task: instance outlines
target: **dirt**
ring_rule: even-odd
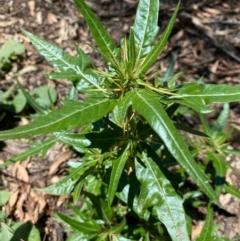
[[[179,52],[177,62],[175,66],[175,72],[184,71],[182,82],[197,80],[202,77],[205,83],[224,83],[232,85],[239,85],[240,75],[240,2],[236,0],[183,0],[177,20],[167,46],[154,67],[159,69],[160,74],[166,70],[173,53]],[[98,56],[86,43],[91,42],[92,38],[83,18],[78,12],[72,0],[13,0],[0,0],[0,46],[10,39],[17,40],[24,44],[26,50],[21,60],[13,62],[9,72],[0,72],[0,82],[2,91],[7,89],[15,82],[13,75],[24,68],[31,66],[35,67],[32,71],[20,76],[19,80],[29,90],[47,83],[58,90],[58,102],[63,100],[71,85],[66,81],[53,82],[45,77],[45,73],[50,73],[53,69],[37,52],[26,37],[21,32],[21,27],[30,32],[61,47],[69,53],[74,54],[74,42],[90,55],[95,65],[103,68],[103,63]],[[53,212],[59,209],[68,197],[59,198],[42,194],[32,189],[36,187],[44,187],[57,181],[66,174],[66,161],[71,158],[78,158],[64,146],[59,144],[52,147],[42,159],[39,155],[1,170],[0,177],[0,188],[11,190],[11,202],[7,208],[7,212],[16,220],[29,220],[39,226],[43,235],[43,240],[52,240],[59,241],[63,240],[63,228],[53,219]],[[98,16],[117,44],[120,38],[128,35],[129,27],[133,22],[138,0],[87,0],[87,2]],[[238,199],[227,194],[220,197],[225,211],[215,210],[215,221],[220,223],[220,233],[226,237],[233,239],[240,235],[240,205]],[[8,159],[20,153],[29,147],[29,142],[24,140],[1,142],[0,159],[2,163]],[[231,107],[229,126],[233,124],[239,127],[234,133],[229,144],[240,151],[240,108],[239,103],[233,103]],[[171,16],[177,1],[170,1],[162,0],[160,4],[160,15],[159,24],[162,32]],[[228,173],[227,180],[240,190],[239,182],[240,178],[240,157],[229,156],[228,161],[236,169]],[[25,124],[29,121],[25,118],[13,119],[11,114],[7,114],[1,122],[1,129],[8,129],[21,124]],[[198,220],[194,226],[194,235],[200,232],[203,224]],[[219,107],[210,118],[215,118]],[[22,209],[24,205],[28,205],[28,209]]]

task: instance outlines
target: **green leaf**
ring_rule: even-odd
[[[172,121],[168,116],[156,97],[151,94],[146,90],[135,90],[135,95],[132,101],[133,107],[137,112],[143,116],[152,128],[165,144],[169,151],[176,160],[184,167],[186,171],[193,179],[196,183],[209,198],[217,203],[218,202],[215,195],[214,191],[211,186],[208,182],[208,180],[204,174],[199,168],[192,156],[187,146],[177,130],[176,129]]]
[[[97,214],[99,219],[104,220],[105,223],[109,226],[111,225],[113,217],[114,217],[114,212],[113,208],[109,207],[108,203],[99,196],[93,195],[92,193],[84,192],[84,193],[91,201],[93,205],[94,209],[96,209]]]
[[[55,110],[45,116],[41,116],[36,120],[24,126],[18,127],[12,130],[2,131],[0,133],[0,140],[9,139],[28,138],[37,135],[50,133],[66,129],[69,129],[81,126],[99,119],[105,115],[112,110],[116,103],[116,100],[100,99],[87,99],[83,102],[67,101],[61,109]]]
[[[169,99],[168,98],[167,103],[176,103],[190,107],[192,109],[198,113],[200,113],[207,114],[212,112],[212,109],[204,105],[206,104],[202,103],[202,100],[196,99],[190,98],[192,99],[175,99],[173,100]]]
[[[35,99],[29,94],[18,80],[17,78],[16,78],[18,85],[25,97],[29,105],[36,111],[42,114],[47,114],[48,112],[47,110],[37,103]]]
[[[110,129],[103,129],[103,130],[99,132],[95,132],[89,133],[85,135],[86,137],[90,142],[89,148],[97,148],[102,149],[102,152],[107,152],[119,139],[122,135],[118,135],[120,134],[114,130]]]
[[[166,45],[168,38],[171,32],[176,18],[181,1],[179,1],[171,18],[161,38],[158,42],[153,48],[142,62],[139,68],[139,75],[144,74],[145,74],[152,65],[155,62],[157,58],[161,53]],[[158,9],[155,9],[155,11],[158,11]]]
[[[30,148],[26,151],[6,161],[2,164],[0,164],[0,168],[2,168],[10,165],[16,162],[21,161],[27,158],[28,157],[35,155],[42,152],[44,150],[49,149],[52,145],[56,143],[57,140],[53,139],[48,139],[39,145],[39,144],[35,146]]]
[[[125,96],[123,98],[119,103],[118,108],[114,110],[116,113],[117,119],[117,123],[121,123],[121,124],[123,123],[127,113],[128,108],[130,107],[132,103],[132,99],[134,95],[133,96],[133,92],[129,91],[130,92],[127,92]]]
[[[125,228],[127,223],[126,224],[126,220],[124,216],[123,217],[122,221],[114,226],[112,226],[109,230],[109,232],[116,234],[120,234],[123,229]]]
[[[10,193],[6,190],[1,190],[0,193],[0,207],[1,207],[7,203],[10,197]]]
[[[148,54],[155,39],[159,29],[157,25],[158,21],[159,0],[141,0],[143,1],[139,1],[139,5],[138,6],[134,24],[132,27],[132,31],[131,34],[134,34],[135,50],[136,48],[137,56],[137,63],[143,57],[147,54]],[[131,40],[131,35],[130,38]]]
[[[14,97],[12,103],[14,107],[14,111],[15,113],[19,113],[23,110],[27,103],[27,101],[22,91],[20,90],[19,89],[17,93]]]
[[[161,222],[165,225],[172,239],[173,240],[184,241],[190,241],[187,228],[187,222],[184,210],[181,199],[174,189],[169,181],[163,174],[159,168],[150,157],[149,158],[145,152],[143,152],[140,157],[141,161],[145,164],[146,167],[144,167],[136,161],[136,173],[138,180],[142,183],[139,196],[138,201],[137,209],[142,213],[148,208],[152,207],[153,211]]]
[[[202,230],[200,236],[197,237],[196,241],[209,241],[214,239],[212,238],[214,238],[212,234],[213,228],[213,209],[211,205],[211,204],[208,205],[206,221],[205,222]]]
[[[72,56],[66,53],[60,48],[46,41],[45,41],[30,33],[25,30],[22,30],[25,35],[29,38],[40,54],[44,56],[47,61],[48,61],[61,72],[67,71],[71,71],[73,73],[77,74],[81,80],[86,82],[90,85],[95,87],[99,89],[100,88],[99,84],[95,81],[95,78],[93,81],[91,74],[85,74],[85,69],[80,68],[81,64],[81,60],[79,58],[75,58]]]
[[[110,62],[114,65],[116,65],[119,61],[119,52],[115,45],[113,41],[98,19],[87,5],[83,0],[74,0],[75,3],[78,9],[82,14],[89,27],[94,39],[97,43],[101,53],[102,53],[105,58],[105,61]]]
[[[240,199],[240,191],[233,186],[227,183],[225,183],[224,188],[226,192]]]
[[[35,189],[52,195],[63,195],[71,193],[77,181],[81,181],[83,179],[92,172],[91,166],[96,164],[94,163],[98,162],[96,160],[92,160],[78,167],[67,176],[62,179],[58,182],[49,186],[44,188]],[[78,175],[78,178],[75,178],[76,175]]]
[[[130,144],[128,144],[125,149],[117,159],[112,161],[112,170],[109,184],[108,189],[108,204],[110,207],[112,203],[118,186],[119,181],[121,176],[126,162],[130,154]]]
[[[181,130],[195,135],[204,137],[208,138],[209,136],[204,133],[200,131],[196,130],[184,125],[185,124],[178,123],[174,123],[175,127],[179,130]]]
[[[85,136],[85,134],[79,133],[75,133],[63,131],[61,132],[54,132],[54,134],[58,139],[67,144],[72,146],[80,148],[84,148],[88,147],[91,143]]]
[[[217,119],[212,128],[214,133],[215,132],[222,134],[228,123],[229,115],[229,105],[228,103],[224,103],[223,108],[220,114]]]
[[[201,82],[196,83],[198,84],[195,83],[187,85],[186,87],[184,86],[176,93],[182,96],[180,97],[182,98],[191,100],[193,99],[196,101],[200,101],[206,105],[210,103],[218,102],[223,103],[235,102],[240,100],[240,86],[231,86],[223,84],[206,84],[202,85]],[[171,99],[178,98],[179,98],[179,96],[175,97],[176,96],[172,96]]]
[[[4,43],[0,50],[0,70],[5,66],[3,65],[10,63],[11,57],[16,57],[14,56],[19,55],[23,53],[24,53],[25,50],[24,45],[16,41],[12,40],[9,40],[5,43]]]
[[[57,98],[57,93],[55,89],[53,87],[45,85],[46,86],[41,86],[34,89],[29,93],[33,96],[35,100],[38,104],[39,105],[43,107],[43,109],[47,109],[49,108],[56,102]]]
[[[216,193],[219,198],[219,194],[220,195],[225,183],[225,179],[227,171],[227,163],[224,157],[216,153],[210,152],[209,151],[207,158],[207,160],[211,160],[215,169],[216,175],[215,173],[216,177],[215,183],[216,185]]]
[[[57,213],[57,216],[62,220],[69,225],[74,229],[82,232],[83,233],[88,234],[95,233],[97,236],[97,233],[101,230],[101,226],[92,220],[91,219],[91,223],[81,222],[78,221],[62,214],[61,213]]]

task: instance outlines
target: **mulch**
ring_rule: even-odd
[[[240,80],[240,2],[236,0],[183,0],[176,23],[166,48],[153,68],[158,68],[160,74],[165,72],[174,53],[178,50],[178,57],[174,72],[184,71],[184,75],[180,81],[185,82],[194,81],[202,77],[205,83],[224,83],[232,85],[238,85]],[[32,71],[20,76],[21,83],[29,90],[47,83],[58,90],[58,102],[60,102],[68,92],[70,84],[66,81],[53,82],[45,77],[45,73],[50,73],[53,69],[37,52],[26,37],[21,32],[21,27],[34,34],[63,48],[67,53],[74,54],[74,43],[80,47],[89,54],[95,65],[101,68],[104,64],[96,53],[86,44],[93,40],[82,16],[78,12],[72,0],[30,0],[0,0],[0,46],[10,39],[16,40],[24,44],[26,50],[20,61],[13,62],[10,70],[6,72],[0,70],[0,78],[1,90],[7,90],[14,82],[13,75],[19,71],[29,66],[33,66]],[[75,154],[71,152],[63,145],[58,144],[51,148],[43,158],[39,156],[28,159],[1,170],[0,175],[0,189],[8,189],[11,193],[10,203],[6,208],[9,215],[15,220],[29,220],[41,229],[43,240],[60,241],[64,239],[62,226],[57,223],[53,216],[53,212],[60,209],[64,210],[63,205],[69,197],[56,197],[36,192],[33,188],[44,187],[59,180],[66,174],[67,160],[77,158]],[[128,36],[129,28],[134,21],[135,12],[138,0],[85,0],[97,15],[118,45],[121,37]],[[221,195],[221,202],[226,209],[225,211],[219,210],[215,211],[215,221],[220,223],[220,233],[231,239],[240,235],[240,203],[238,199],[228,195]],[[29,148],[29,142],[25,140],[3,141],[0,146],[0,162],[3,162]],[[163,0],[160,3],[160,13],[159,24],[161,28],[160,33],[164,30],[178,1],[173,0],[169,1]],[[228,173],[227,180],[240,189],[239,183],[240,177],[240,158],[231,156],[227,159],[236,169]],[[29,121],[23,117],[14,119],[8,112],[1,122],[1,129],[11,128],[17,125],[25,124]],[[240,103],[232,103],[229,121],[229,125],[234,124],[240,127]],[[237,129],[231,139],[230,145],[240,151],[240,133]],[[203,223],[197,220],[194,226],[194,235],[201,231]],[[209,116],[210,120],[215,118],[222,106],[216,105],[216,111]]]

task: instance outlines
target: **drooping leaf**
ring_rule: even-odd
[[[121,176],[126,162],[130,154],[130,149],[129,151],[130,145],[131,144],[128,144],[124,151],[121,154],[117,159],[112,161],[112,166],[113,166],[112,170],[109,184],[108,189],[108,205],[111,206],[113,200],[118,186],[119,181]]]
[[[137,54],[137,58],[136,62],[146,55],[147,54],[148,54],[154,41],[159,29],[157,25],[158,21],[159,0],[144,0],[140,1],[138,6],[134,24],[132,28],[131,34],[134,34],[135,50]]]
[[[94,86],[94,87],[99,89],[101,87],[100,86],[97,82],[92,80],[92,78],[91,74],[87,74],[85,73],[85,69],[80,68],[82,60],[78,58],[80,57],[75,58],[69,54],[64,52],[63,50],[55,45],[48,42],[30,33],[25,30],[22,30],[25,35],[29,38],[40,54],[44,56],[47,61],[48,61],[61,72],[70,71],[75,74],[78,75],[81,80],[87,82],[89,86],[90,85]],[[49,75],[53,78],[54,76]]]
[[[74,0],[75,3],[78,9],[82,14],[89,27],[94,39],[98,45],[99,48],[104,57],[107,62],[111,62],[113,65],[117,65],[117,64],[119,60],[119,51],[115,46],[114,42],[113,41],[101,23],[95,15],[83,0]]]
[[[148,54],[145,59],[144,59],[140,65],[139,70],[138,68],[139,75],[144,74],[145,74],[152,65],[156,60],[157,58],[161,53],[166,45],[167,41],[173,27],[178,11],[181,1],[179,1],[178,5],[177,5],[173,14],[163,34],[158,42]],[[154,11],[158,11],[157,9]]]
[[[184,210],[181,199],[174,189],[169,181],[163,174],[159,168],[150,157],[149,158],[145,152],[143,152],[140,158],[146,167],[144,167],[136,161],[136,173],[138,180],[142,183],[138,200],[137,208],[142,214],[148,208],[153,207],[153,212],[157,217],[165,226],[173,240],[186,241],[190,241],[187,228],[187,222]]]
[[[44,116],[39,117],[38,119],[24,126],[21,126],[14,129],[0,132],[0,140],[9,139],[26,138],[37,135],[50,133],[67,129],[71,129],[90,123],[99,119],[105,115],[112,110],[116,103],[116,100],[100,99],[87,99],[83,102],[67,101],[61,109],[55,110]]]
[[[134,97],[132,101],[134,109],[146,119],[149,124],[159,137],[162,139],[169,151],[176,160],[184,167],[186,171],[193,179],[206,195],[213,201],[217,202],[215,194],[212,188],[203,172],[201,171],[196,163],[182,138],[160,103],[157,98],[156,98],[146,90],[134,90]]]

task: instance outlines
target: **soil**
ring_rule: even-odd
[[[239,85],[240,77],[240,2],[236,0],[183,0],[180,9],[177,20],[167,46],[154,67],[159,69],[160,74],[165,72],[174,53],[178,50],[178,56],[174,72],[185,71],[181,81],[186,82],[196,80],[202,77],[205,83],[225,83],[231,85]],[[104,64],[96,53],[86,43],[92,42],[92,38],[83,18],[78,12],[72,0],[0,0],[0,46],[10,39],[16,40],[24,44],[26,50],[22,58],[12,62],[11,69],[6,72],[0,71],[0,90],[7,90],[14,82],[14,74],[21,70],[31,66],[31,70],[18,78],[28,91],[40,85],[48,84],[56,88],[58,92],[58,102],[60,102],[68,92],[71,84],[66,81],[54,82],[46,78],[45,74],[50,72],[54,69],[37,52],[26,37],[21,32],[21,27],[36,35],[59,46],[69,53],[74,54],[74,42],[90,55],[95,65],[101,68]],[[64,239],[62,226],[58,224],[53,217],[53,213],[58,210],[63,210],[63,203],[67,201],[69,197],[58,197],[37,193],[33,188],[45,187],[59,180],[66,174],[67,160],[77,158],[75,154],[70,151],[63,145],[57,144],[52,147],[44,157],[39,156],[27,159],[22,162],[0,170],[0,189],[11,190],[11,198],[6,210],[10,216],[16,220],[29,220],[41,229],[43,240],[60,241]],[[133,24],[135,12],[138,0],[85,0],[100,19],[118,45],[120,38],[128,35],[129,27]],[[236,237],[240,236],[240,200],[227,194],[221,195],[220,200],[225,210],[215,210],[215,222],[220,224],[219,232],[224,236],[237,241]],[[0,147],[0,159],[1,163],[29,148],[29,142],[25,140],[2,141]],[[230,112],[229,125],[235,124],[236,128],[229,144],[235,149],[240,150],[240,103],[232,103]],[[227,160],[234,168],[227,174],[227,181],[240,190],[240,158],[236,156],[229,156]],[[160,12],[159,25],[163,31],[177,3],[175,0],[161,0],[160,5]],[[1,121],[1,129],[8,129],[18,125],[26,124],[29,120],[23,117],[13,118],[12,113],[7,113]],[[201,230],[203,222],[197,220],[193,229],[193,236],[197,235]],[[215,112],[208,117],[210,121],[215,119],[222,106],[214,105]],[[27,205],[28,209],[22,208]]]

